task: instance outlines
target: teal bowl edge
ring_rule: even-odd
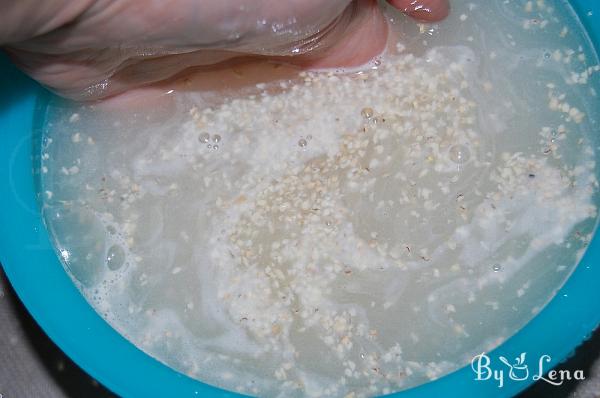
[[[44,89],[21,73],[1,53],[0,58],[0,85],[2,92],[0,103],[0,133],[2,137],[0,148],[0,260],[8,278],[19,297],[33,317],[53,341],[76,363],[96,379],[118,395],[125,397],[211,397],[220,398],[241,396],[200,382],[173,370],[139,350],[105,322],[86,301],[65,272],[52,246],[40,214],[36,194],[37,171],[33,167],[34,128],[33,117],[37,99],[48,94]],[[389,396],[401,398],[482,396],[491,398],[513,396],[534,382],[540,370],[540,359],[544,373],[571,355],[575,348],[587,339],[600,323],[600,237],[596,233],[587,251],[572,275],[551,301],[522,329],[497,348],[486,354],[490,359],[490,370],[505,370],[503,386],[495,379],[475,380],[475,374],[469,365],[436,380]],[[572,5],[597,49],[600,42],[600,1],[572,0]],[[521,381],[511,379],[498,358],[503,356],[512,360],[524,352],[528,353],[529,377]]]

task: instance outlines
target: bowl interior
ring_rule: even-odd
[[[167,367],[136,348],[107,324],[84,299],[62,267],[52,247],[39,211],[36,185],[40,172],[32,169],[39,146],[39,120],[33,120],[37,109],[43,106],[51,94],[16,70],[5,56],[0,56],[0,83],[4,94],[0,101],[0,123],[3,143],[0,147],[0,227],[0,260],[8,277],[20,298],[33,316],[51,338],[80,366],[113,391],[122,396],[233,397],[238,395],[196,381]],[[596,235],[576,270],[552,301],[529,324],[488,355],[492,358],[502,356],[513,358],[526,351],[529,358],[536,358],[535,367],[537,371],[537,359],[546,354],[552,359],[543,366],[547,370],[564,360],[600,324],[600,289],[596,288],[600,276],[600,238]],[[525,388],[531,381],[505,380],[504,388],[498,389],[497,384],[475,381],[471,368],[467,366],[433,382],[393,395],[400,397],[461,396],[510,396]],[[598,50],[600,43],[600,2],[573,0],[572,4]]]

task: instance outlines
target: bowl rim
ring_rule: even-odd
[[[0,103],[0,124],[4,143],[0,147],[0,213],[0,261],[9,280],[20,299],[33,317],[51,339],[79,366],[115,393],[125,397],[241,397],[242,395],[202,383],[172,369],[141,351],[106,323],[86,301],[64,270],[52,246],[37,205],[36,184],[39,170],[32,171],[32,154],[34,130],[33,119],[37,98],[46,93],[44,89],[21,73],[1,53],[0,58],[0,86],[4,87],[5,97]],[[548,370],[566,359],[578,345],[587,339],[600,323],[600,289],[596,288],[600,277],[600,236],[595,234],[577,268],[556,295],[530,322],[499,346],[487,354],[499,369],[498,357],[514,358],[526,350],[528,358],[552,357],[543,367]],[[472,396],[501,397],[512,396],[529,386],[534,380],[519,381],[506,379],[501,389],[492,381],[475,381],[472,369],[468,365],[438,379],[419,386],[389,395],[400,398],[412,398],[438,396]],[[600,2],[590,2],[586,0],[571,0],[571,4],[597,48],[600,43]]]

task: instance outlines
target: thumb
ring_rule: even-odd
[[[355,0],[346,10],[335,27],[319,37],[319,47],[304,55],[287,60],[289,62],[307,68],[319,69],[328,68],[350,68],[363,65],[384,51],[387,42],[388,24],[377,2],[373,0]]]

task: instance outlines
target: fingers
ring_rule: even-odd
[[[108,110],[123,109],[136,109],[148,106],[157,106],[162,102],[170,102],[171,95],[175,92],[209,93],[221,90],[236,92],[242,92],[254,88],[260,83],[278,82],[297,78],[298,69],[294,66],[287,66],[279,63],[265,62],[264,58],[254,57],[238,57],[223,62],[212,67],[200,67],[201,73],[196,67],[166,80],[162,80],[158,83],[124,91],[96,103],[96,105]],[[128,82],[124,80],[114,83],[127,87]],[[204,95],[194,96],[199,100],[205,100]],[[209,102],[212,97],[210,93],[206,98]],[[160,106],[164,108],[164,103]]]
[[[449,14],[450,8],[449,0],[387,0],[391,5],[408,15],[418,20],[429,22],[433,22],[442,20]]]
[[[71,23],[28,41],[12,44],[20,49],[49,54],[61,54],[90,49],[118,48],[132,50],[142,49],[151,55],[167,51],[177,53],[198,50],[212,50],[216,49],[267,55],[281,55],[288,50],[285,45],[314,35],[334,21],[348,6],[352,0],[179,0],[160,1],[126,0],[120,1],[96,0],[81,16]]]
[[[281,62],[287,62],[308,68],[356,67],[364,64],[383,51],[387,37],[387,25],[375,0],[240,0],[223,0],[219,3],[208,0],[177,0],[149,4],[136,0],[113,2],[109,0],[96,0],[77,22],[18,44],[10,52],[21,67],[37,80],[65,96],[82,100],[108,97],[132,88],[143,86],[167,79],[190,67],[214,65],[232,57],[247,54],[274,56]],[[388,0],[391,5],[419,20],[432,21],[443,19],[449,12],[449,0]],[[231,36],[232,32],[245,32],[237,38]]]
[[[129,89],[140,87],[167,79],[188,68],[195,67],[199,68],[213,66],[239,55],[224,51],[195,51],[186,53],[147,57],[130,57],[129,54],[109,49],[102,51],[83,51],[73,55],[53,56],[25,53],[21,51],[15,52],[8,49],[9,54],[14,62],[22,69],[37,81],[64,97],[76,100],[92,100],[109,97],[123,92]]]

